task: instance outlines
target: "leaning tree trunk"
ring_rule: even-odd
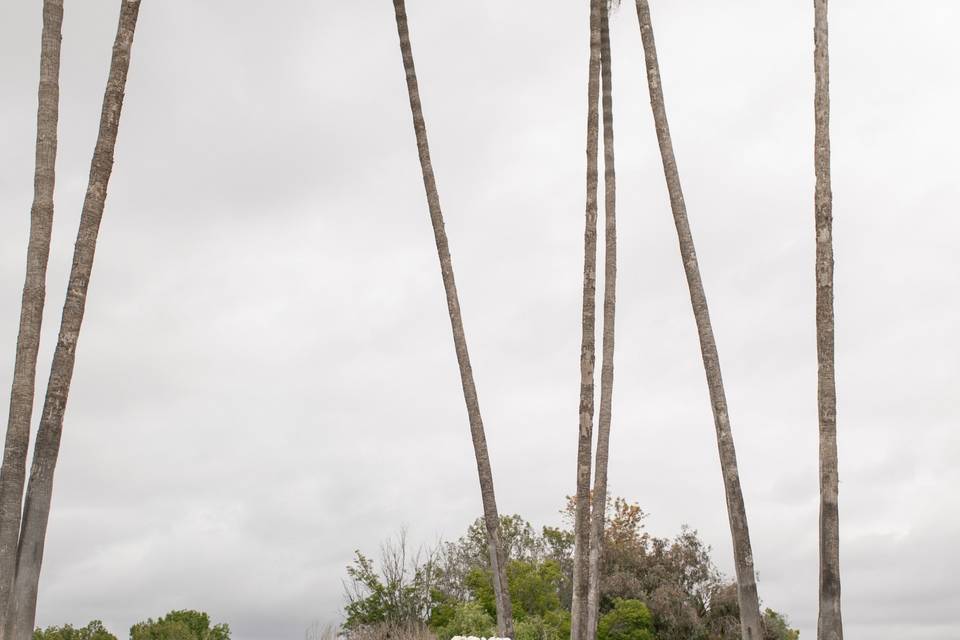
[[[500,540],[499,521],[488,451],[463,325],[451,258],[435,178],[433,172],[409,34],[404,0],[394,0],[397,26],[419,156],[431,220],[434,232],[463,390],[477,464],[496,602],[498,634],[502,637],[514,637],[514,628],[506,572],[506,561]]]
[[[130,59],[130,53],[141,0],[122,0],[118,26],[103,104],[99,132],[92,160],[88,186],[83,207],[57,344],[55,351],[37,438],[30,478],[27,490],[18,553],[11,620],[14,631],[9,640],[29,640],[32,635],[35,616],[38,585],[51,502],[54,472],[58,457],[65,410],[74,367],[77,342],[82,322],[98,234],[114,159],[114,151]]]
[[[742,636],[744,640],[761,640],[762,632],[755,573],[746,512],[738,472],[736,455],[721,374],[720,364],[686,209],[667,119],[654,37],[647,0],[636,0],[638,16],[646,62],[646,70],[651,103],[662,161],[692,305],[697,327],[714,419],[734,553]]]
[[[597,213],[599,114],[601,51],[600,6],[605,0],[591,0],[590,23],[590,48],[588,88],[586,199],[584,244],[584,265],[582,311],[582,334],[580,368],[581,372],[576,487],[574,561],[571,630],[571,640],[588,640],[589,559],[591,506],[590,500],[591,458],[594,404],[595,334],[596,259],[597,247],[596,235]]]
[[[595,637],[598,619],[600,591],[600,562],[602,551],[606,502],[614,368],[614,353],[617,259],[616,222],[616,190],[612,96],[612,74],[609,29],[609,8],[607,0],[601,0],[601,63],[605,196],[605,262],[601,381],[596,458],[592,498],[587,631],[587,640]]]
[[[836,394],[834,360],[834,316],[833,285],[834,267],[832,237],[832,200],[830,158],[829,111],[828,0],[815,0],[815,144],[816,316],[818,379],[820,497],[820,559],[818,640],[842,640],[841,587],[839,560],[838,463],[836,433]]]
[[[45,0],[43,4],[43,21],[38,104],[34,188],[25,282],[23,289],[19,330],[2,467],[0,471],[0,640],[4,637],[8,608],[14,580],[26,469],[26,463],[34,398],[36,366],[45,297],[45,284],[52,228],[59,99],[59,78],[63,0]]]

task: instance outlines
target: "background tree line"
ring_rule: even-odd
[[[156,620],[150,619],[133,625],[130,630],[129,640],[230,640],[230,628],[226,623],[212,624],[208,614],[192,610],[175,610]],[[94,620],[84,627],[76,628],[69,624],[57,627],[53,626],[43,629],[36,629],[33,634],[33,640],[118,640],[116,636],[108,631],[100,620]]]
[[[694,530],[684,526],[674,538],[655,537],[645,530],[646,515],[638,506],[620,497],[606,500],[603,556],[600,562],[598,640],[735,640],[741,636],[736,584],[721,574],[711,559],[710,550]],[[363,638],[388,635],[376,629],[420,629],[420,635],[429,634],[445,640],[457,635],[496,636],[496,603],[484,521],[477,519],[458,540],[441,542],[433,548],[413,550],[404,532],[381,545],[378,562],[359,550],[347,571],[344,633],[349,637]],[[538,531],[520,515],[500,516],[500,529],[517,640],[558,640],[569,637],[574,583],[574,532],[575,498],[569,498],[561,527],[546,526]],[[764,614],[764,640],[796,640],[799,636],[782,615],[768,608]]]

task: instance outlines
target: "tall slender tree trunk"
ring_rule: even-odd
[[[815,167],[816,178],[815,201],[816,258],[816,326],[817,332],[820,494],[820,560],[818,640],[842,640],[841,587],[839,552],[838,462],[836,434],[836,393],[834,359],[834,308],[833,293],[834,265],[832,235],[832,201],[829,124],[828,0],[814,0],[815,16]]]
[[[590,51],[588,85],[586,200],[584,244],[584,267],[582,309],[582,335],[580,365],[581,374],[576,485],[575,532],[571,633],[571,640],[588,640],[589,559],[591,506],[590,493],[594,403],[596,266],[597,242],[596,236],[597,212],[599,115],[601,51],[601,4],[607,0],[591,0],[590,21]]]
[[[89,181],[82,212],[58,339],[51,368],[26,496],[19,544],[11,620],[14,634],[7,636],[12,640],[29,640],[33,633],[38,586],[52,495],[54,472],[58,457],[65,410],[74,368],[77,342],[82,322],[98,234],[114,159],[114,151],[130,59],[130,53],[141,0],[122,0],[118,26],[103,104],[99,132],[89,174]]]
[[[506,561],[500,538],[499,517],[496,504],[493,479],[482,419],[465,336],[452,264],[437,187],[431,161],[425,122],[423,115],[409,33],[404,0],[394,0],[397,26],[414,128],[431,221],[433,227],[461,379],[477,464],[496,602],[498,634],[502,637],[514,637],[514,627],[506,571]]]
[[[26,471],[26,463],[34,398],[36,367],[45,298],[45,284],[52,228],[56,154],[58,138],[59,78],[63,0],[45,0],[43,4],[43,22],[39,82],[34,189],[25,281],[23,289],[19,330],[2,466],[0,470],[0,638],[3,638],[10,598],[13,589]]]
[[[635,0],[645,56],[648,87],[662,161],[692,305],[697,327],[714,419],[734,553],[742,636],[744,640],[761,640],[762,633],[759,604],[747,518],[740,482],[735,449],[717,350],[687,214],[667,119],[654,37],[647,0]]]
[[[601,0],[601,62],[605,203],[605,264],[602,345],[601,384],[596,456],[592,497],[587,632],[587,640],[595,638],[598,621],[601,573],[600,568],[604,531],[613,389],[617,260],[616,219],[616,188],[612,99],[612,74],[609,23],[609,8],[607,0]]]

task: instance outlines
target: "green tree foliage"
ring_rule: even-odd
[[[213,626],[207,613],[190,610],[180,610],[171,612],[156,621],[152,619],[135,624],[130,630],[130,640],[230,640],[230,630],[228,624],[218,624]]]
[[[469,601],[455,603],[447,608],[448,615],[442,618],[431,619],[430,627],[440,640],[448,640],[454,636],[464,636],[491,637],[496,636],[496,627],[495,618],[478,602]]]
[[[68,624],[58,627],[52,626],[42,630],[38,628],[33,632],[33,640],[118,640],[115,636],[105,629],[101,621],[95,620],[90,622],[87,626],[80,628],[75,628]]]
[[[565,609],[569,610],[572,603],[573,552],[575,541],[573,531],[550,527],[544,527],[542,531],[542,538],[545,548],[545,553],[547,558],[554,561],[561,568],[562,576],[558,594],[562,605]]]
[[[570,625],[570,613],[561,606],[560,591],[564,578],[559,562],[528,555],[526,560],[511,560],[507,567],[508,583],[516,628],[516,640],[559,640],[569,637]],[[468,572],[464,582],[472,602],[476,602],[490,617],[495,617],[495,605],[491,572],[487,568],[478,566]]]
[[[346,608],[347,619],[345,624],[347,628],[355,627],[363,624],[373,624],[387,621],[391,617],[391,601],[395,601],[387,592],[387,587],[375,569],[373,561],[357,550],[354,564],[347,568],[348,575],[354,582],[355,590],[364,590],[363,596],[350,599]]]
[[[559,588],[562,578],[562,573],[558,564],[553,561],[512,560],[507,566],[508,582],[515,620],[520,621],[528,617],[542,616],[551,611],[561,610]],[[474,600],[481,604],[491,615],[495,615],[495,605],[491,572],[484,568],[476,567],[466,576],[466,584]]]
[[[740,640],[740,621],[736,585],[722,576],[711,560],[710,551],[694,530],[685,527],[673,538],[652,537],[645,529],[646,514],[636,505],[618,497],[608,500],[601,567],[600,598],[601,621],[608,615],[608,640],[648,637],[658,640]],[[484,526],[479,518],[458,541],[441,543],[434,551],[411,554],[403,538],[384,546],[379,568],[360,552],[347,571],[352,583],[347,589],[346,632],[378,623],[425,624],[442,640],[458,635],[490,636],[493,632],[496,610]],[[530,523],[519,516],[501,516],[507,563],[507,577],[516,627],[514,640],[564,640],[569,637],[573,562],[572,502],[562,512],[565,516],[562,527],[544,527],[539,535]],[[781,615],[770,610],[764,618],[766,631],[762,640],[798,640],[798,635]],[[628,620],[636,621],[636,636],[616,635],[631,632]]]
[[[653,632],[654,628],[653,615],[645,604],[639,600],[616,599],[613,608],[599,619],[597,629],[597,640],[654,640]]]
[[[560,609],[559,589],[562,579],[561,567],[555,561],[548,560],[540,562],[515,561],[508,565],[508,577],[515,618],[519,620],[526,617],[537,616],[541,617],[549,613]]]
[[[783,615],[771,609],[767,608],[764,613],[763,619],[764,631],[764,640],[799,640],[799,631],[789,628],[789,623]]]
[[[706,638],[716,638],[736,640],[741,637],[739,614],[739,603],[736,585],[732,582],[719,587],[712,592],[710,598],[710,605],[704,614],[701,625],[703,630],[700,635]]]
[[[548,612],[541,616],[532,616],[516,622],[516,640],[567,640],[570,636],[571,616],[568,610],[556,610]]]
[[[433,608],[447,600],[452,600],[443,591],[435,588],[438,575],[437,550],[410,552],[404,531],[397,538],[382,545],[379,569],[373,560],[358,550],[353,563],[346,568],[350,581],[346,587],[347,599],[345,629],[354,629],[367,625],[384,623],[399,624],[423,623],[429,621]]]

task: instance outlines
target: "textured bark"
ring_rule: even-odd
[[[836,394],[834,360],[834,311],[833,292],[834,264],[832,238],[832,196],[830,163],[829,104],[828,0],[815,0],[815,150],[816,316],[818,371],[819,447],[820,483],[820,555],[818,640],[842,640],[841,591],[839,556],[838,461],[836,435]]]
[[[430,216],[436,243],[462,385],[477,464],[496,602],[498,634],[502,637],[514,637],[514,628],[506,572],[506,563],[499,533],[499,518],[496,503],[492,473],[481,414],[465,336],[451,258],[435,179],[430,156],[425,121],[423,115],[409,34],[404,0],[394,0],[397,26],[419,156]]]
[[[713,413],[735,561],[742,636],[744,640],[762,640],[762,629],[754,566],[746,513],[737,466],[737,461],[717,350],[687,214],[667,119],[655,43],[647,0],[636,0],[637,11],[645,56],[649,93],[663,166],[693,310],[698,330],[700,345]]]
[[[587,640],[589,579],[591,450],[592,446],[594,403],[596,267],[597,242],[596,237],[597,209],[599,113],[601,52],[600,42],[601,38],[600,17],[602,0],[591,0],[590,23],[590,51],[588,85],[586,200],[584,244],[584,266],[582,312],[582,336],[580,366],[581,372],[576,487],[575,534],[571,635],[571,640]]]
[[[118,27],[103,104],[99,132],[93,156],[56,348],[54,353],[26,496],[18,553],[11,619],[12,633],[7,636],[9,640],[29,640],[33,633],[38,585],[51,502],[54,473],[59,451],[64,415],[74,368],[77,343],[84,312],[98,234],[114,159],[114,151],[130,57],[130,52],[141,0],[122,0]]]
[[[616,219],[616,189],[612,95],[612,75],[608,4],[603,0],[601,7],[601,64],[605,200],[605,262],[601,383],[596,456],[592,497],[587,630],[587,639],[591,640],[596,637],[600,591],[600,573],[607,492],[607,484],[613,389],[617,260]]]
[[[43,23],[40,60],[34,188],[24,286],[22,296],[20,321],[2,465],[0,469],[0,639],[3,638],[15,572],[24,487],[26,479],[26,463],[34,399],[36,368],[45,298],[45,284],[51,237],[55,180],[55,166],[58,138],[59,78],[63,5],[62,0],[46,0],[43,4]]]

